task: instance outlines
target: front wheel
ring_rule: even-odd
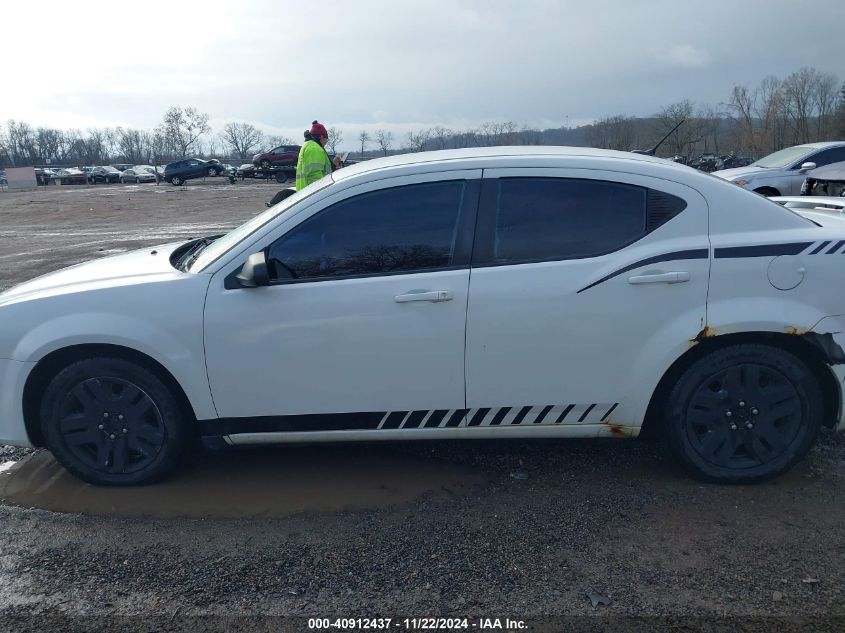
[[[803,361],[785,350],[762,344],[738,344],[711,352],[690,366],[681,376],[670,393],[665,420],[670,446],[680,462],[698,478],[716,483],[754,483],[770,479],[786,471],[804,456],[815,441],[823,415],[822,393],[813,372]]]
[[[268,160],[262,160],[260,163],[260,167],[264,169],[269,169],[271,166],[271,162]]]
[[[170,180],[171,184],[175,186],[179,186],[179,185],[183,184],[184,180],[181,177],[177,176],[172,176]]]
[[[97,357],[77,361],[59,372],[46,387],[40,409],[41,424],[47,447],[67,470],[84,481],[99,485],[135,485],[152,483],[170,474],[179,463],[187,437],[185,416],[171,390],[148,368],[119,358]]]

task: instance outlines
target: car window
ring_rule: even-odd
[[[272,153],[278,154],[279,153],[284,153],[285,149],[284,147],[280,146],[281,147],[277,147],[272,150]]]
[[[192,167],[199,166],[200,163],[199,162],[195,160],[192,160],[188,162],[188,165]]]
[[[612,252],[639,239],[648,232],[648,188],[628,184],[594,180],[593,179],[539,178],[500,178],[497,184],[492,262],[509,264],[590,257]],[[686,205],[679,198],[669,197],[683,204],[674,214]]]
[[[845,147],[836,147],[825,150],[823,150],[807,158],[804,162],[812,162],[816,164],[816,167],[819,167],[837,162],[845,161]],[[797,168],[801,168],[799,164]]]
[[[456,242],[458,221],[465,197],[466,181],[453,180],[389,188],[355,196],[335,204],[297,226],[269,247],[268,259],[273,277],[276,281],[309,280],[442,269],[452,265]]]

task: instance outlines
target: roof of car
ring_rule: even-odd
[[[465,161],[476,159],[511,157],[576,157],[609,158],[663,165],[672,168],[688,170],[689,168],[662,158],[629,152],[583,147],[559,146],[495,146],[493,147],[480,147],[399,154],[360,162],[333,173],[334,180],[342,180],[360,174],[378,169],[424,164],[447,163],[453,161]]]
[[[819,149],[838,146],[845,146],[845,141],[830,141],[829,142],[825,142],[805,143],[800,145],[803,147],[810,147],[814,148]]]

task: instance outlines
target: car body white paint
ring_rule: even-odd
[[[285,212],[250,232],[221,254],[188,273],[173,269],[168,258],[176,243],[85,263],[27,282],[0,295],[0,443],[30,445],[23,421],[22,398],[27,376],[45,355],[68,346],[97,343],[129,347],[158,361],[181,385],[198,419],[425,409],[470,410],[457,427],[228,434],[230,443],[448,437],[568,437],[637,435],[653,392],[667,368],[702,336],[749,331],[831,333],[844,348],[845,295],[838,291],[845,254],[799,254],[785,265],[803,269],[799,285],[783,292],[769,282],[769,267],[777,256],[718,258],[718,249],[754,245],[845,240],[845,222],[837,214],[812,211],[821,227],[757,195],[686,167],[641,155],[582,148],[476,148],[415,154],[368,161],[340,170],[296,199]],[[223,281],[252,254],[335,201],[357,193],[410,182],[536,173],[620,181],[652,187],[683,198],[689,208],[648,236],[609,255],[578,260],[227,290]],[[578,289],[655,254],[705,248],[705,258],[638,266],[579,294]],[[453,299],[436,303],[396,303],[394,296],[413,290],[448,291]],[[635,284],[629,278],[646,273],[681,273],[689,276],[685,283]],[[492,411],[512,420],[517,409],[537,424],[492,426]],[[540,421],[541,406],[564,412],[562,424]],[[841,364],[831,368],[840,385],[845,377]],[[475,413],[484,419],[477,427],[468,425]]]

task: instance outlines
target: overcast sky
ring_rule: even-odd
[[[216,132],[228,121],[248,121],[268,132],[298,138],[314,118],[343,130],[347,147],[361,129],[391,128],[401,145],[409,129],[439,125],[462,130],[487,121],[510,121],[535,127],[573,126],[613,114],[647,115],[683,98],[714,106],[728,99],[733,84],[757,85],[768,74],[784,77],[806,65],[845,79],[845,1],[841,0],[558,0],[425,0],[245,1],[72,3],[71,1],[5,2],[0,9],[3,63],[0,72],[0,124],[11,118],[42,126],[79,129],[119,125],[148,129],[156,125],[169,105],[193,106],[209,114]]]

